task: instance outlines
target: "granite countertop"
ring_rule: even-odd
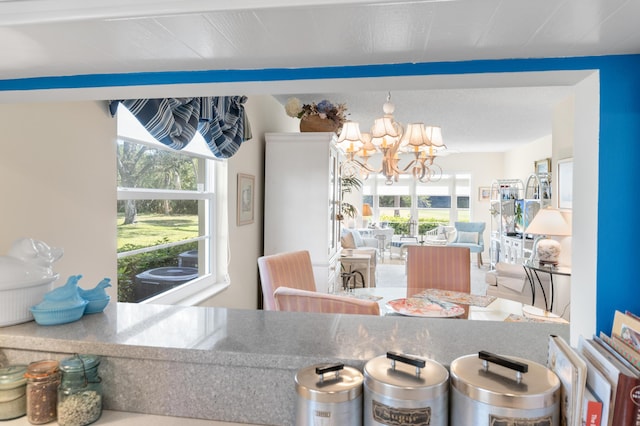
[[[105,355],[121,355],[124,349],[131,354],[138,352],[155,359],[189,360],[198,359],[203,361],[225,359],[240,363],[248,357],[255,363],[255,355],[279,364],[282,358],[332,358],[365,362],[390,350],[401,351],[427,356],[447,365],[455,358],[484,349],[507,355],[519,356],[538,362],[545,362],[547,349],[546,335],[555,334],[569,338],[569,325],[547,323],[516,323],[451,319],[433,319],[402,317],[367,317],[351,315],[336,315],[142,304],[117,303],[109,305],[103,314],[85,315],[80,321],[56,326],[39,326],[34,321],[0,329],[0,347],[69,352],[69,344],[75,349]]]
[[[193,419],[131,413],[104,410],[99,420],[95,423],[96,425],[105,424],[112,426],[137,426],[142,425],[165,426],[174,426],[178,424],[181,426],[258,426],[260,425],[245,424],[213,421],[209,420]],[[2,422],[3,426],[31,426],[25,415],[19,418]]]
[[[337,315],[140,304],[113,303],[103,313],[84,316],[80,321],[58,326],[40,326],[34,322],[0,328],[0,364],[27,362],[47,357],[60,358],[75,353],[91,353],[105,357],[100,369],[105,385],[105,410],[218,420],[241,423],[284,425],[292,424],[295,401],[294,375],[299,369],[317,363],[340,362],[361,369],[367,361],[392,350],[431,358],[447,366],[456,358],[483,350],[509,356],[515,356],[546,364],[548,334],[554,334],[569,339],[568,324],[526,323],[348,315]],[[136,380],[149,383],[149,371],[162,375],[163,386],[140,388]]]

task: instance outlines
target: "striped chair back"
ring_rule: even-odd
[[[407,297],[410,297],[426,289],[432,288],[470,293],[471,282],[470,275],[470,249],[465,247],[435,246],[409,246],[407,254]]]
[[[277,310],[295,312],[333,313],[340,314],[345,314],[380,315],[380,309],[377,301],[360,299],[354,297],[344,296],[290,288],[286,287],[279,287],[274,291],[274,296]]]
[[[264,301],[263,305],[264,310],[276,310],[274,292],[278,287],[282,286],[311,291],[316,291],[316,287],[310,255],[308,251],[298,251],[265,256],[258,258],[258,264]]]

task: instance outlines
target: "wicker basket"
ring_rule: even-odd
[[[340,126],[332,120],[326,118],[324,119],[317,115],[312,115],[301,119],[300,124],[300,132],[337,132]]]

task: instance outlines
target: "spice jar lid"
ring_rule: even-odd
[[[445,367],[436,361],[420,357],[392,352],[372,359],[366,363],[364,368],[365,384],[367,389],[390,398],[405,400],[422,401],[436,398],[448,390],[448,384],[449,374]]]
[[[560,381],[555,373],[543,365],[524,359],[516,357],[503,357],[485,352],[464,356],[456,359],[450,364],[451,380],[451,386],[473,400],[499,407],[522,409],[533,409],[547,407],[553,405],[559,401],[560,393]],[[512,366],[492,363],[485,365],[482,353],[515,364],[526,366],[526,372],[522,372],[520,378]]]
[[[300,369],[295,376],[296,389],[296,393],[307,400],[325,403],[333,403],[346,402],[357,398],[362,395],[363,374],[353,367],[344,366],[343,364],[323,364],[321,365],[314,365]]]
[[[22,385],[26,382],[24,375],[27,369],[27,365],[14,365],[0,368],[0,389],[4,389],[13,388]]]
[[[27,368],[25,375],[26,378],[37,379],[46,378],[59,372],[59,365],[58,361],[52,360],[44,360],[30,363]]]
[[[83,354],[75,355],[75,356],[63,359],[60,363],[60,369],[65,373],[71,373],[82,372],[96,367],[100,364],[101,358],[97,355]]]

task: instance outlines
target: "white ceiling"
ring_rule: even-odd
[[[145,72],[313,67],[514,58],[553,57],[640,53],[640,0],[385,0],[308,0],[113,0],[109,2],[82,0],[0,0],[0,80],[35,77]],[[388,79],[362,90],[350,81],[336,81],[327,91],[327,84],[266,85],[283,100],[294,94],[304,100],[318,101],[324,98],[347,103],[352,118],[367,128],[379,113],[389,90],[396,107],[396,117],[400,122],[421,121],[442,126],[446,144],[457,151],[503,150],[515,143],[527,142],[550,133],[552,106],[571,92],[570,86],[579,80],[576,74],[560,76],[548,74],[543,78],[523,75],[507,83],[509,87],[496,89],[500,82],[454,84],[455,78],[431,80],[429,84],[413,79]],[[245,84],[243,94],[261,93],[266,88]],[[131,97],[139,96],[134,88],[130,88]]]

